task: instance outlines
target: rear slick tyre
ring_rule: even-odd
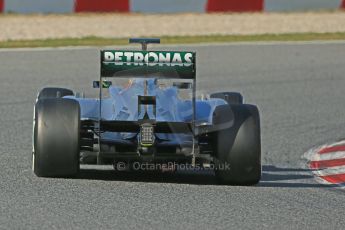
[[[218,92],[220,93],[215,93],[210,95],[211,98],[217,98],[225,100],[229,105],[236,105],[243,104],[244,98],[243,100],[243,96],[239,93],[237,92]]]
[[[221,184],[236,185],[255,185],[260,181],[261,175],[261,145],[259,112],[256,106],[244,104],[245,105],[223,105],[215,110],[215,114],[218,115],[218,120],[224,121],[226,117],[231,117],[234,121],[233,125],[229,128],[217,131],[215,140],[216,158],[216,166],[215,174]],[[228,163],[229,168],[225,167]]]
[[[74,176],[79,172],[80,138],[80,107],[77,101],[70,99],[60,99],[44,99],[38,100],[35,106],[35,112],[33,140],[33,170],[36,175],[40,177],[67,177]]]
[[[38,100],[42,99],[55,98],[62,98],[65,96],[73,96],[74,94],[72,90],[63,88],[47,87],[45,88],[43,88],[38,94],[37,98]]]

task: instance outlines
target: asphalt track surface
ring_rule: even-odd
[[[343,190],[328,187],[316,183],[309,171],[303,168],[303,153],[314,146],[343,139],[345,135],[345,43],[253,44],[202,46],[186,46],[179,49],[196,50],[198,58],[197,68],[200,92],[228,90],[239,91],[243,93],[247,102],[256,104],[260,107],[262,123],[263,176],[260,185],[252,187],[218,186],[211,172],[180,172],[174,175],[129,174],[117,174],[105,168],[98,170],[87,168],[75,179],[48,179],[38,178],[31,172],[31,143],[33,107],[37,90],[45,85],[64,86],[88,93],[92,82],[99,74],[98,49],[91,48],[64,50],[34,50],[0,51],[0,173],[0,229],[112,229],[207,229],[344,229],[345,194]]]

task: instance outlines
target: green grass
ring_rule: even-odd
[[[161,37],[161,43],[166,44],[183,44],[200,43],[245,42],[268,41],[302,41],[325,40],[345,40],[345,32],[341,32],[337,33],[303,33],[281,34],[246,35],[220,35],[198,36],[183,36]],[[90,37],[85,37],[83,38],[69,38],[55,39],[33,40],[16,40],[0,41],[0,48],[8,48],[31,47],[51,47],[74,46],[101,46],[124,45],[128,45],[128,38],[112,38]]]

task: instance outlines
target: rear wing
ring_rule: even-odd
[[[165,51],[143,51],[109,50],[101,50],[101,77],[143,77],[141,78],[150,77],[166,78],[185,79],[191,79],[195,80],[196,76],[195,53],[191,52]]]

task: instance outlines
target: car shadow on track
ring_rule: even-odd
[[[139,182],[154,183],[170,183],[183,184],[206,185],[219,185],[214,175],[213,171],[209,170],[195,171],[179,171],[175,173],[145,172],[117,172],[113,170],[83,169],[82,169],[76,179],[98,180],[113,181]],[[331,187],[329,186],[316,183],[313,179],[312,173],[308,169],[290,168],[282,168],[271,165],[264,165],[262,173],[262,178],[257,187],[306,188],[312,188]]]
[[[257,186],[260,187],[274,187],[297,188],[312,188],[331,187],[330,185],[320,184],[315,181],[312,173],[310,169],[296,168],[282,168],[270,165],[263,166],[262,178],[260,182]]]
[[[212,171],[204,171],[200,172],[194,171],[179,171],[175,173],[167,172],[164,173],[160,172],[135,171],[133,172],[119,172],[112,170],[82,169],[79,174],[77,178],[80,179],[103,180],[110,181],[117,181],[136,182],[159,183],[169,183],[184,184],[207,185],[216,185],[217,181]]]

